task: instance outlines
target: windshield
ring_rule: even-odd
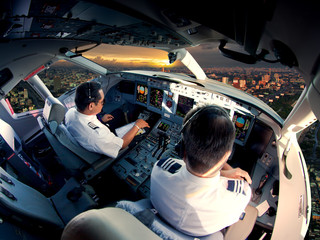
[[[199,46],[187,49],[203,69],[208,78],[206,81],[218,81],[229,85],[246,92],[260,99],[272,108],[285,120],[304,88],[304,81],[301,75],[295,70],[284,66],[280,64],[271,64],[260,62],[254,65],[250,65],[242,63],[226,58],[220,54],[216,44],[206,44]],[[179,61],[169,64],[167,52],[155,49],[134,47],[108,45],[104,44],[83,54],[86,57],[98,63],[113,72],[136,69],[143,69],[167,72],[182,73],[189,75],[193,74]]]

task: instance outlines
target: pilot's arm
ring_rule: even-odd
[[[227,163],[226,162],[223,168],[222,168],[220,172],[221,176],[228,177],[226,178],[241,179],[245,179],[250,185],[252,182],[251,178],[248,173],[240,168],[233,168]]]
[[[123,139],[123,143],[122,148],[126,148],[128,146],[135,136],[140,129],[147,127],[149,128],[150,127],[148,123],[142,119],[138,119],[135,123],[133,127],[124,135],[122,139]]]

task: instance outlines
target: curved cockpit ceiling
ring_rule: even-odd
[[[2,7],[3,15],[6,17],[2,20],[1,39],[40,38],[69,39],[93,42],[97,44],[102,43],[122,45],[128,45],[169,49],[190,46],[191,42],[168,28],[162,26],[151,19],[147,19],[141,14],[131,16],[123,13],[125,7],[121,7],[120,11],[117,11],[114,3],[109,1],[106,3],[95,3],[95,1],[44,1],[40,0],[30,1],[19,1],[11,1],[1,4],[6,6]]]
[[[75,0],[67,1],[57,1],[35,0],[27,1],[20,0],[2,2],[1,38],[6,39],[33,38],[65,38],[91,41],[97,43],[103,43],[152,47],[164,49],[173,49],[191,46],[210,41],[218,41],[225,39],[233,40],[241,45],[245,45],[248,52],[255,54],[266,20],[272,17],[273,5],[262,1],[247,1],[239,3],[238,1],[220,1],[210,2],[209,7],[207,2],[192,4],[181,1],[147,1],[143,0],[133,1],[79,1]],[[254,19],[253,26],[247,26],[246,20],[247,16]]]
[[[28,0],[2,1],[0,11],[1,16],[0,35],[1,41],[25,38],[38,39],[42,38],[79,40],[97,44],[101,43],[138,46],[162,49],[168,51],[175,49],[193,46],[206,42],[221,42],[219,49],[226,56],[247,63],[254,63],[258,61],[279,62],[290,67],[298,67],[305,76],[307,86],[313,78],[319,63],[320,22],[317,11],[319,7],[317,1],[278,0],[212,1],[199,0],[195,2],[161,0],[119,0],[107,1],[87,0],[83,1],[73,0],[68,1]],[[236,43],[242,46],[245,53],[239,53],[229,49],[233,45],[229,43]]]

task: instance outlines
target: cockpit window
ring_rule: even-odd
[[[25,81],[21,81],[7,94],[6,99],[6,101],[9,107],[12,114],[15,113],[21,113],[34,110],[43,108],[44,106],[44,101],[34,89]]]
[[[57,62],[50,66],[50,68],[45,70],[38,74],[38,75],[48,88],[54,96],[54,97],[58,97],[64,93],[79,85],[79,84],[90,80],[99,77],[99,74],[94,73],[90,71],[67,61],[62,60]]]

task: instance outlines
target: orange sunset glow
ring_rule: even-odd
[[[167,67],[165,68],[175,67],[179,65],[179,63],[169,64],[167,56],[168,52],[156,49],[152,49],[137,47],[124,46],[106,45],[101,45],[83,54],[86,57],[102,65],[114,64],[123,65],[134,67],[146,66],[151,67]]]

